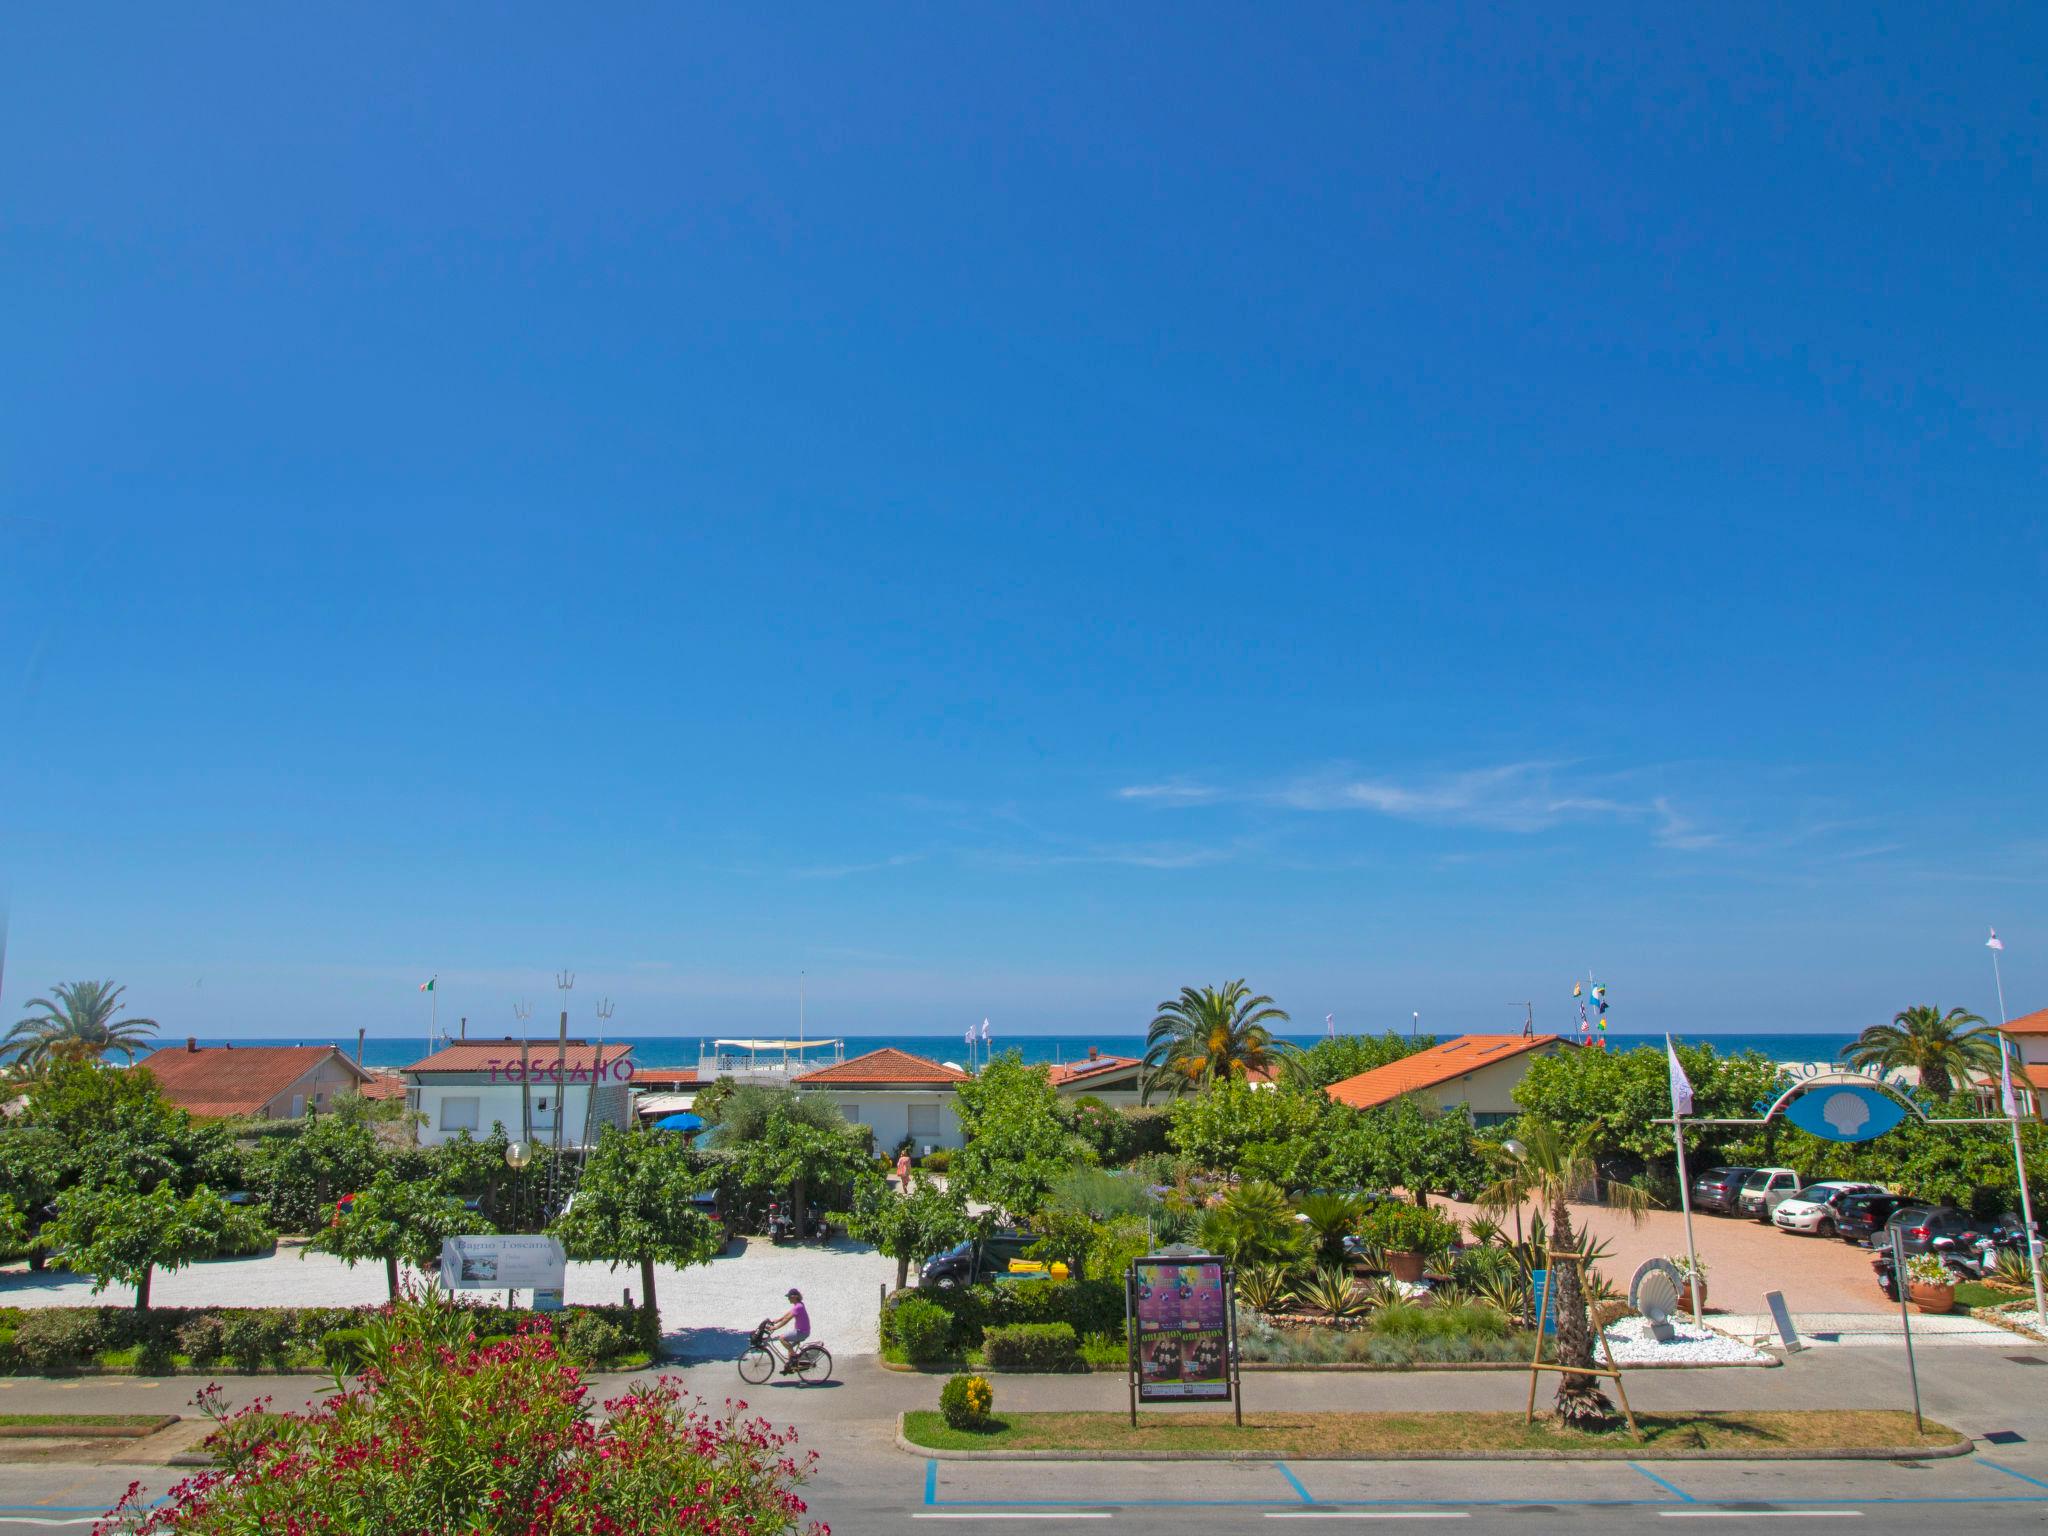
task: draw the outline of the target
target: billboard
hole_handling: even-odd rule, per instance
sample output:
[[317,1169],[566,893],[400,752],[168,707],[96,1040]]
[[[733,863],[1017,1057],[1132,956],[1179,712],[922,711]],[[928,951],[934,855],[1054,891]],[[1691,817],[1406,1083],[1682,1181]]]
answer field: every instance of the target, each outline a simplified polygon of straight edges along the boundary
[[566,1255],[560,1242],[550,1237],[500,1234],[446,1238],[443,1243],[440,1271],[441,1284],[449,1290],[494,1290],[539,1289],[560,1291],[565,1287]]
[[1231,1332],[1232,1281],[1223,1259],[1207,1256],[1154,1256],[1135,1259],[1128,1279],[1138,1402],[1232,1400]]

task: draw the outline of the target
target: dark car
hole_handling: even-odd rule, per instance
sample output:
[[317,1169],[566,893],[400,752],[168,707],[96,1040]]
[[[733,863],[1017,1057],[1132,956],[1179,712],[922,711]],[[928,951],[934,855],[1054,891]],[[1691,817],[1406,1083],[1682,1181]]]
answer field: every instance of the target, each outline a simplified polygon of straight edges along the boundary
[[1691,1200],[1695,1209],[1727,1215],[1736,1214],[1737,1198],[1745,1179],[1755,1170],[1748,1167],[1728,1166],[1710,1168],[1696,1177],[1692,1184]]
[[1883,1231],[1891,1215],[1903,1206],[1922,1204],[1910,1196],[1884,1193],[1855,1193],[1844,1196],[1835,1208],[1835,1233],[1848,1243],[1867,1245]]
[[1937,1208],[1924,1205],[1902,1205],[1893,1211],[1873,1246],[1890,1247],[1892,1230],[1902,1231],[1904,1251],[1909,1256],[1930,1252],[1938,1240],[1947,1239],[1959,1243],[1980,1233],[1980,1225],[1959,1210],[1945,1207]]
[[1035,1233],[999,1230],[980,1239],[964,1241],[925,1261],[920,1270],[919,1286],[946,1289],[964,1287],[1006,1274],[1011,1261],[1024,1257],[1025,1251],[1038,1242]]

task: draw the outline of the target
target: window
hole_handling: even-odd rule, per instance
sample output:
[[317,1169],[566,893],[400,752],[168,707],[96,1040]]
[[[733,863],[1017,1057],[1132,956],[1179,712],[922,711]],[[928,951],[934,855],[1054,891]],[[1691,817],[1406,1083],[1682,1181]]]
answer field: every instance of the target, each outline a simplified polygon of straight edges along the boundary
[[549,1096],[538,1096],[533,1100],[532,1123],[537,1128],[552,1129],[555,1122],[555,1111],[558,1100]]
[[466,1097],[444,1097],[441,1103],[440,1129],[445,1132],[465,1131],[476,1132],[479,1124],[480,1097],[470,1096]]
[[860,1105],[854,1102],[842,1102],[839,1107],[844,1118],[847,1122],[857,1124],[861,1121]]
[[913,1103],[908,1109],[908,1130],[913,1136],[938,1134],[940,1129],[940,1106],[936,1104]]
[[293,1118],[301,1117],[305,1114],[306,1100],[304,1094],[293,1094],[291,1101],[290,1113]]

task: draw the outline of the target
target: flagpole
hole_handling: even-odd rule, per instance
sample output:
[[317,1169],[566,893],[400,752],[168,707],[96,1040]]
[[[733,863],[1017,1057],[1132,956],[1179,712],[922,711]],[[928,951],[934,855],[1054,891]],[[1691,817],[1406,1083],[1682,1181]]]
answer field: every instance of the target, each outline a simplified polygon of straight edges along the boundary
[[[1690,1272],[1689,1277],[1695,1326],[1705,1329],[1697,1256],[1696,1252],[1682,1118],[1674,1095],[1672,1122],[1674,1132],[1678,1174]],[[1667,1053],[1675,1060],[1675,1050],[1667,1034]]]
[[2048,1299],[2044,1299],[2042,1244],[2035,1227],[2025,1161],[2017,1098],[2012,1091],[2008,1040],[2004,1032],[2007,1022],[1998,955],[2003,947],[1993,930],[1989,944],[1999,1005],[2001,1030],[1999,1041],[2005,1104],[2010,1124],[2021,1203],[2021,1211],[2029,1257],[2036,1309],[2036,1328],[2048,1329]]

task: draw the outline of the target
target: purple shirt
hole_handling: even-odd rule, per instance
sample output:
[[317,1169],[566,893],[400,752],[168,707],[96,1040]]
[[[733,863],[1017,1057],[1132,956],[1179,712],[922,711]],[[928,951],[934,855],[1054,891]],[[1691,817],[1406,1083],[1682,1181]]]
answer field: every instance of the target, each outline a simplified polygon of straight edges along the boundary
[[792,1308],[791,1329],[797,1338],[806,1338],[810,1331],[810,1326],[807,1309],[802,1303],[798,1303]]

